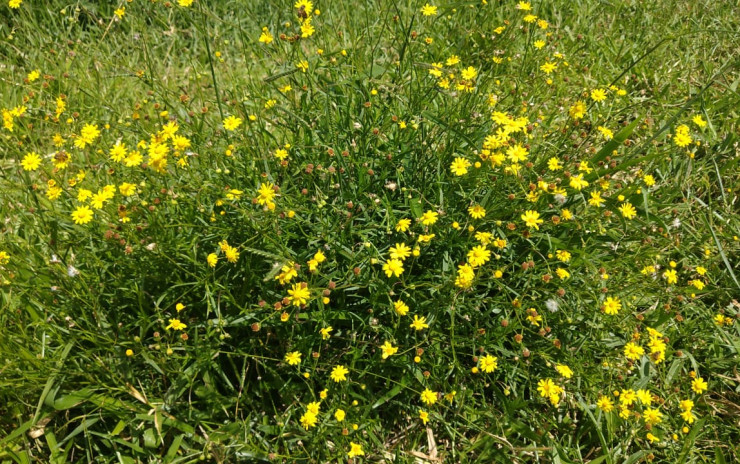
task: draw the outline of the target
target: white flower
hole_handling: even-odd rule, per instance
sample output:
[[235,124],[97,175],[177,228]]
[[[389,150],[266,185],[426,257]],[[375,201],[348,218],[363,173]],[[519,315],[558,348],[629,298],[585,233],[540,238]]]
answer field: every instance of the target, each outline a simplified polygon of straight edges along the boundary
[[554,312],[558,311],[559,307],[559,305],[557,301],[553,299],[548,299],[545,303],[546,307],[550,312]]
[[69,265],[67,269],[67,273],[69,277],[75,277],[79,275],[79,271],[74,267],[75,266]]

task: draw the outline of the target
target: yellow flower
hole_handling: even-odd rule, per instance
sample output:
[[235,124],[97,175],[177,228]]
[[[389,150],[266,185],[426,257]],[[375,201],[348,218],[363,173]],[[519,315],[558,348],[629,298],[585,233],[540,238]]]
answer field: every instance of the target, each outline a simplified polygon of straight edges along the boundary
[[140,165],[143,161],[143,157],[139,151],[130,151],[126,157],[123,161],[126,167],[135,167]]
[[184,7],[190,7],[193,3],[194,0],[178,0],[178,2],[179,6]]
[[569,183],[570,187],[575,189],[579,191],[588,186],[589,182],[584,179],[583,178],[583,174],[579,174],[575,176],[571,176],[570,179]]
[[346,375],[350,371],[342,365],[336,365],[332,370],[330,376],[333,381],[338,383],[339,382],[347,380]]
[[437,222],[438,218],[438,213],[430,210],[428,210],[422,215],[421,220],[422,224],[426,226],[428,226],[432,225]]
[[136,192],[136,185],[131,183],[123,182],[119,187],[119,191],[122,195],[126,197],[131,196]]
[[269,44],[273,41],[273,37],[269,31],[267,27],[263,27],[261,34],[258,40],[259,43]]
[[429,326],[426,322],[426,317],[422,316],[422,317],[417,316],[419,315],[414,315],[414,319],[410,326],[412,328],[413,328],[418,331],[425,329],[423,328],[428,328]]
[[485,217],[486,213],[486,211],[482,206],[478,205],[475,205],[468,208],[468,211],[470,215],[473,219],[480,219]]
[[126,158],[127,154],[127,149],[125,145],[119,141],[113,147],[110,151],[110,159],[116,162],[121,162]]
[[407,314],[409,310],[409,309],[408,305],[404,302],[400,300],[393,302],[395,311],[401,316],[403,316]]
[[588,201],[588,202],[591,206],[600,207],[602,206],[605,200],[601,197],[601,193],[597,191],[593,191],[590,193],[590,197]]
[[391,247],[389,250],[390,257],[394,260],[398,260],[402,261],[411,255],[411,251],[410,247],[406,246],[405,243],[396,243],[395,247]]
[[295,267],[295,263],[291,261],[281,267],[281,272],[275,276],[275,280],[279,280],[280,284],[284,285],[289,282],[295,277],[297,277],[297,271]]
[[398,347],[394,347],[389,341],[385,341],[383,345],[381,345],[382,353],[382,359],[386,359],[390,356],[394,354],[398,351]]
[[423,424],[425,425],[427,424],[429,420],[429,416],[428,412],[424,411],[425,410],[420,410],[419,413],[419,417]]
[[694,392],[698,394],[702,394],[703,392],[707,390],[708,386],[707,382],[701,377],[696,377],[692,382],[691,387]]
[[425,390],[421,393],[420,398],[422,402],[428,405],[432,405],[436,403],[437,401],[437,393],[427,388],[425,388]]
[[604,312],[608,315],[616,315],[622,307],[620,300],[618,298],[614,298],[610,296],[611,297],[607,297],[602,306]]
[[455,285],[461,288],[469,288],[472,284],[473,279],[475,278],[475,270],[471,265],[466,263],[458,266],[457,277],[456,275]]
[[300,422],[307,431],[310,427],[316,426],[317,422],[317,415],[310,411],[306,411],[300,419]]
[[264,183],[260,183],[257,200],[258,204],[263,205],[270,205],[276,194],[274,184],[268,182]]
[[586,104],[582,101],[578,101],[569,108],[569,114],[572,118],[577,120],[583,118],[587,109]]
[[537,389],[542,397],[546,397],[552,400],[553,397],[558,397],[563,391],[561,387],[554,383],[553,379],[547,378],[538,381],[538,385]]
[[613,137],[613,131],[603,126],[598,126],[597,129],[602,135],[606,140],[611,140]]
[[622,390],[619,396],[620,396],[620,405],[627,407],[631,405],[636,401],[637,397],[633,389]]
[[299,351],[295,351],[293,352],[287,353],[284,358],[287,363],[292,366],[300,364],[302,355]]
[[680,147],[686,147],[692,143],[692,139],[689,132],[690,130],[688,126],[684,125],[681,125],[676,128],[675,133],[673,138],[676,145]]
[[563,167],[560,160],[556,157],[551,157],[548,161],[548,169],[552,171],[554,171],[561,170]]
[[549,74],[556,70],[557,68],[557,63],[545,62],[544,64],[540,66],[540,70],[544,72],[545,74]]
[[429,4],[430,3],[426,3],[421,9],[421,12],[423,16],[434,16],[438,14],[437,9],[437,7]]
[[567,379],[570,379],[573,375],[573,371],[566,365],[559,364],[555,366],[555,370],[562,376]]
[[590,95],[593,101],[598,102],[602,101],[606,99],[606,91],[603,89],[593,89]]
[[335,412],[334,416],[337,421],[340,422],[344,421],[346,415],[345,411],[341,409],[337,409]]
[[622,215],[624,217],[629,220],[630,220],[636,216],[636,210],[630,202],[625,202],[618,208]]
[[638,390],[636,394],[638,399],[643,405],[650,406],[652,402],[652,396],[648,390],[641,389],[639,390]]
[[418,241],[422,243],[426,243],[432,240],[435,236],[435,234],[420,234],[418,237]]
[[470,264],[473,268],[478,267],[484,264],[490,260],[491,252],[483,245],[479,245],[474,247],[468,252],[467,257]]
[[614,403],[609,397],[602,395],[597,402],[597,407],[606,413],[611,412],[614,408]]
[[99,137],[100,133],[97,125],[86,124],[82,129],[79,137],[76,138],[75,142],[75,146],[82,149],[91,144]]
[[297,283],[293,285],[292,289],[288,290],[292,304],[295,306],[300,306],[307,303],[307,301],[310,296],[310,291],[307,285],[304,281],[303,283]]
[[41,159],[39,155],[33,152],[32,152],[25,155],[21,162],[21,165],[25,171],[34,171],[38,169],[41,163]]
[[690,424],[692,424],[696,419],[696,417],[690,409],[688,410],[683,410],[680,414],[680,415],[684,421]]
[[86,224],[90,222],[93,218],[93,211],[87,206],[80,206],[73,211],[71,216],[75,224]]
[[300,27],[301,33],[301,37],[303,38],[307,38],[311,36],[315,33],[315,27],[312,25],[311,18],[307,18]]
[[170,329],[177,330],[183,330],[187,328],[187,325],[183,323],[178,319],[169,319],[169,325],[164,329],[168,330]]
[[408,230],[411,224],[411,220],[409,219],[402,219],[397,222],[395,229],[398,232],[404,232]]
[[703,120],[702,116],[701,115],[697,115],[693,117],[692,120],[698,127],[703,128],[707,125],[707,121]]
[[662,420],[662,413],[657,409],[652,408],[648,408],[643,411],[643,417],[646,423],[652,425],[659,424]]
[[223,122],[224,129],[228,130],[229,131],[233,131],[239,127],[243,122],[244,121],[240,118],[232,115],[224,119]]
[[462,70],[461,73],[462,78],[466,80],[471,80],[475,79],[477,75],[477,71],[474,67],[470,66],[467,68]]
[[207,256],[206,260],[209,266],[211,267],[215,267],[217,263],[218,259],[218,257],[215,253],[211,253]]
[[516,144],[507,149],[506,154],[509,160],[515,163],[521,162],[525,161],[528,157],[529,153],[527,149],[520,144]]
[[236,263],[237,262],[240,255],[240,254],[237,249],[237,248],[231,246],[227,246],[224,251],[224,253],[228,261],[232,263]]
[[456,157],[451,164],[450,168],[453,174],[457,176],[461,176],[466,174],[471,164],[467,159],[460,157]]
[[539,224],[542,224],[544,221],[540,217],[539,213],[535,211],[529,210],[522,214],[520,218],[524,221],[526,226],[539,230]]
[[313,414],[318,415],[320,411],[320,402],[312,402],[308,404],[307,403],[306,410],[309,412]]
[[677,283],[678,279],[677,275],[677,271],[674,269],[669,269],[664,272],[663,275],[669,285]]
[[624,349],[624,353],[627,358],[633,360],[637,360],[644,354],[644,350],[641,346],[631,342],[630,342],[625,345]]
[[353,443],[355,442],[350,442],[350,450],[348,453],[348,457],[353,458],[359,456],[364,456],[365,454],[362,448],[361,444]]
[[330,338],[331,336],[331,331],[334,329],[330,326],[328,327],[326,327],[319,330],[319,332],[321,335],[323,340],[326,340]]
[[313,6],[313,2],[310,0],[298,0],[294,5],[295,10],[296,9],[303,9],[305,13],[309,15],[312,14],[313,10],[314,10]]
[[402,275],[404,271],[403,262],[397,259],[389,259],[383,266],[383,270],[388,278],[394,275],[398,277]]
[[480,359],[479,364],[481,370],[486,373],[491,373],[496,370],[498,366],[497,361],[497,357],[488,354]]

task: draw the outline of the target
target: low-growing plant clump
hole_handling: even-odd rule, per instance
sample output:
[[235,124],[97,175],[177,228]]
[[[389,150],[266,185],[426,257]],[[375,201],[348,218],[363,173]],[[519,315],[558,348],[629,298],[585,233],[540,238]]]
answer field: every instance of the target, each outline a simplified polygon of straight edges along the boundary
[[513,1],[425,2],[130,0],[116,2],[4,0],[0,10],[0,144],[2,236],[0,243],[0,462],[474,462],[635,463],[734,462],[740,459],[740,377],[737,369],[740,346],[738,85],[740,81],[740,21],[719,2],[517,2]]

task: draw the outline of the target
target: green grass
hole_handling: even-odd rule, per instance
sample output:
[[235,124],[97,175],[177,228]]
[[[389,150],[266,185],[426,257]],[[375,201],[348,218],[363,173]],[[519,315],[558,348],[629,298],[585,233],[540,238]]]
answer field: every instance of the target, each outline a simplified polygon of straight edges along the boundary
[[[4,0],[0,8],[0,109],[6,115],[0,136],[0,462],[345,462],[354,442],[365,451],[354,462],[730,463],[740,460],[740,379],[736,370],[740,344],[740,223],[739,208],[740,3],[707,1],[537,2],[524,12],[512,1],[433,2],[438,14],[424,17],[419,1],[314,2],[313,35],[299,39],[301,14],[291,1],[196,1],[189,7],[159,0],[112,3],[26,0],[15,10]],[[459,280],[480,232],[491,232],[490,260],[475,267],[472,282]],[[404,259],[401,275],[388,277],[382,268],[399,242],[419,251]],[[517,145],[527,148],[527,160],[494,164],[487,158]],[[109,154],[118,141],[143,154],[141,162],[115,162]],[[619,401],[629,389],[649,391],[651,404],[639,399],[620,418]],[[305,306],[291,305],[289,290],[304,281],[310,293]],[[171,121],[190,145],[177,147],[161,130]],[[83,204],[92,207],[93,221],[76,225],[70,214]],[[78,192],[102,193],[107,185],[116,189],[96,208]],[[24,171],[20,161],[31,151],[42,157],[39,169]],[[300,424],[313,401],[322,403],[314,426]],[[83,147],[75,146],[88,123],[101,131]],[[488,136],[527,118],[490,149]],[[450,166],[457,157],[469,160],[468,173],[455,176]],[[470,66],[476,71],[469,91],[455,87]],[[563,392],[542,396],[537,387],[548,378]],[[346,382],[331,381],[331,371],[340,364],[349,370]],[[623,354],[629,341],[646,350],[633,361]],[[691,399],[695,421],[682,419],[680,402]],[[537,211],[544,223],[527,228],[524,211]],[[158,144],[167,147],[165,167],[149,151]],[[425,227],[419,220],[426,211],[439,212],[438,222]],[[297,275],[283,285],[276,278],[294,263]],[[608,297],[620,300],[616,315],[601,310]],[[485,355],[497,357],[496,370],[483,373]],[[706,392],[692,390],[692,376],[708,381]],[[592,100],[591,91],[611,87],[602,103]],[[422,403],[425,389],[440,394],[435,404]],[[269,45],[257,41],[264,26],[275,38]],[[228,116],[242,118],[236,131],[223,127]],[[681,126],[686,126],[692,143],[679,147]],[[611,413],[596,405],[602,396],[615,402]],[[308,269],[318,250],[326,256],[313,273]],[[579,100],[586,105],[582,119],[569,111]],[[409,327],[416,315],[430,326],[419,331]],[[467,210],[482,205],[486,216],[474,220]],[[548,22],[547,28],[524,19],[529,12]],[[569,180],[580,173],[588,185],[579,190]],[[284,357],[299,351],[301,364],[291,367]],[[258,193],[268,182],[276,187],[274,198]],[[653,408],[663,414],[657,424],[645,423]],[[637,211],[631,220],[618,209],[628,203]],[[400,316],[392,304],[400,299],[410,307]],[[229,263],[224,240],[240,255]],[[395,229],[403,218],[412,219],[408,232]],[[386,340],[399,350],[382,359]],[[567,365],[574,374],[567,379],[554,366]],[[557,157],[564,169],[549,170],[549,159]],[[602,207],[588,203],[597,191],[604,200]],[[674,268],[678,282],[668,283],[665,272]],[[281,147],[288,152],[284,164],[274,156]],[[127,182],[134,193],[126,197],[118,188]],[[650,356],[650,342],[666,359]],[[182,331],[172,327],[173,318],[187,325]],[[558,64],[549,75],[540,66]],[[54,166],[67,155],[68,167]]]

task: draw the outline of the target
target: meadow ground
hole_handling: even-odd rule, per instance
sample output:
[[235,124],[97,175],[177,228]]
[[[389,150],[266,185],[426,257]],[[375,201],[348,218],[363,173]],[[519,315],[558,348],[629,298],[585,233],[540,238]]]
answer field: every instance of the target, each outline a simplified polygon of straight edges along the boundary
[[0,19],[0,463],[378,462],[727,463],[740,462],[740,227],[739,204],[740,6],[737,1],[409,1],[1,0]]

